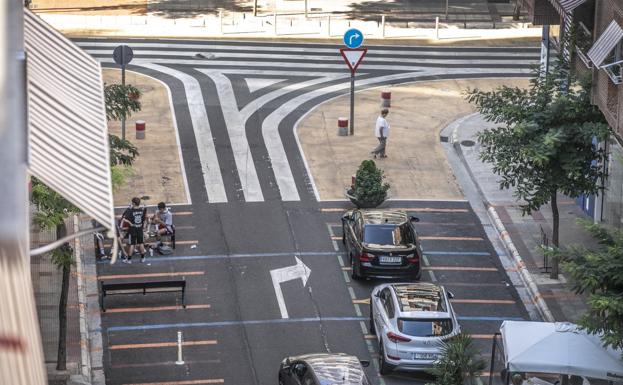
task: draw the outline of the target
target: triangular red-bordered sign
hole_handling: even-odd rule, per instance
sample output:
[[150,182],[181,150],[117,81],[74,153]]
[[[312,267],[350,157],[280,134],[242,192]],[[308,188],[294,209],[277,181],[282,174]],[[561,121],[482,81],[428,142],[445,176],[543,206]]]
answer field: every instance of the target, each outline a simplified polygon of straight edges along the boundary
[[340,52],[352,73],[354,73],[361,62],[367,51],[367,48],[357,48],[353,49],[345,48],[340,48]]

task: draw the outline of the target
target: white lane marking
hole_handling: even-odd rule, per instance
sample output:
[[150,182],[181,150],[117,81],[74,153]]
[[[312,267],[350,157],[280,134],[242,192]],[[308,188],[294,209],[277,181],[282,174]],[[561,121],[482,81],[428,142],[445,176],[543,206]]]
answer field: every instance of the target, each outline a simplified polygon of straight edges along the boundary
[[[249,56],[254,55],[259,52],[288,52],[297,55],[301,53],[317,55],[323,53],[334,54],[339,52],[337,48],[321,48],[311,45],[307,47],[297,47],[282,45],[267,46],[233,45],[206,44],[152,43],[132,43],[131,46],[134,51],[140,51],[151,48],[158,50],[157,52],[167,52],[167,50],[172,48],[177,49],[196,50],[196,53],[206,53],[217,54],[221,52],[213,52],[210,50],[226,50],[230,52],[243,51],[253,51],[253,53],[241,53]],[[456,46],[457,50],[441,50],[428,46],[403,46],[404,50],[390,50],[379,47],[372,47],[371,54],[375,54],[385,56],[410,56],[414,55],[447,57],[468,55],[471,56],[506,56],[523,58],[531,55],[537,61],[539,56],[538,48],[532,53],[517,51],[516,47],[500,47],[483,52],[477,51],[465,51],[460,49],[465,47]],[[74,42],[87,51],[93,51],[102,50],[106,53],[112,53],[112,50],[120,44],[116,42]],[[425,48],[416,51],[412,48]]]
[[220,105],[224,115],[225,123],[229,136],[237,170],[245,200],[248,202],[259,202],[264,201],[264,199],[255,166],[254,160],[247,141],[245,129],[245,125],[246,121],[238,109],[231,81],[224,74],[214,71],[202,71],[214,81],[220,102]]
[[263,78],[244,78],[248,89],[250,94],[251,93],[270,86],[283,81],[287,79]]
[[227,198],[212,134],[209,122],[202,92],[199,82],[194,77],[177,70],[155,64],[143,63],[141,66],[170,75],[180,80],[184,85],[187,101],[194,133],[197,144],[197,148],[200,160],[205,187],[208,195],[208,201],[212,203],[222,203],[227,202]]
[[[196,57],[196,52],[188,51],[144,50],[138,50],[134,49],[134,55],[146,55],[194,60],[198,62],[208,61],[215,61],[225,59],[237,60],[245,58],[273,60],[317,60],[321,61],[336,60],[344,60],[337,49],[329,55],[310,54],[308,51],[306,54],[269,53],[265,54],[255,53],[246,53],[224,52],[208,53],[209,57]],[[475,58],[472,56],[479,56],[472,54],[470,58],[463,59],[454,55],[434,55],[415,58],[390,55],[380,57],[376,56],[366,57],[366,62],[388,62],[409,63],[415,61],[422,63],[447,63],[451,64],[468,63],[472,63],[478,61],[494,64],[498,64],[535,63],[539,57],[527,57],[524,55],[508,55],[513,60],[490,59],[486,56]],[[112,50],[108,49],[87,49],[88,54],[96,55],[103,55],[112,54]]]
[[[231,126],[239,135],[246,134],[246,123],[251,115],[269,102],[290,92],[324,83],[333,80],[348,77],[344,74],[333,74],[329,76],[311,79],[286,86],[263,95],[247,104],[242,110],[238,110],[232,86],[231,81],[219,71],[213,71],[202,69],[196,69],[222,84],[223,91],[221,102],[229,131]],[[296,185],[278,129],[280,119],[276,120],[277,116],[270,114],[262,123],[262,134],[267,152],[271,162],[271,167],[277,183],[282,201],[299,201],[300,197]],[[256,170],[252,169],[257,178]]]
[[281,287],[281,283],[301,278],[304,287],[305,287],[312,270],[304,264],[298,257],[295,257],[296,261],[296,265],[277,269],[270,270],[271,277],[280,311],[282,319],[289,318]]
[[[257,67],[264,67],[281,68],[287,74],[288,69],[295,68],[299,69],[308,68],[314,70],[326,70],[331,69],[340,70],[344,70],[344,64],[295,63],[287,62],[274,62],[270,61],[262,62],[253,62],[240,60],[226,61],[215,61],[192,59],[194,60],[187,60],[176,58],[163,59],[161,58],[134,58],[131,64],[138,65],[144,65],[141,63],[171,64],[192,66],[215,67],[230,67],[242,66],[250,68]],[[531,73],[531,68],[485,68],[481,67],[484,64],[494,65],[495,63],[491,61],[471,60],[460,61],[456,64],[477,65],[480,67],[469,67],[444,68],[443,65],[450,63],[441,59],[439,69],[446,71],[450,70],[463,73]],[[359,69],[363,71],[377,70],[388,71],[414,71],[430,67],[422,67],[417,64],[425,61],[415,60],[407,60],[406,63],[412,63],[412,65],[377,65],[364,62]],[[94,58],[101,63],[114,63],[113,58],[103,57]]]

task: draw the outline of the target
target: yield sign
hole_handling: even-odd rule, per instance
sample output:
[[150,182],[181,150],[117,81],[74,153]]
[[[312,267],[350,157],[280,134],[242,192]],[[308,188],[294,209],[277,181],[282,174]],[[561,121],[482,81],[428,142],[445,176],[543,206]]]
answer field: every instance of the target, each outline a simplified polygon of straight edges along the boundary
[[344,48],[340,48],[340,52],[350,69],[353,74],[354,74],[357,68],[361,62],[367,51],[367,48],[358,48],[354,49]]

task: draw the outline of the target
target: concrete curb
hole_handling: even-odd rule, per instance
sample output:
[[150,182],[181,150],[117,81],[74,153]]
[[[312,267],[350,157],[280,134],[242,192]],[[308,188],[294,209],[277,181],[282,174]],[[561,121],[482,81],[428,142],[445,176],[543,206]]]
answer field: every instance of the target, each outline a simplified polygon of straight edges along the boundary
[[487,209],[487,214],[497,233],[511,257],[520,279],[527,290],[530,299],[536,308],[542,320],[549,322],[554,322],[555,320],[548,306],[542,297],[538,288],[531,274],[526,267],[522,258],[516,248],[508,232],[499,217],[493,205],[487,199],[472,171],[463,153],[458,137],[458,130],[462,123],[468,119],[479,114],[475,113],[459,119],[447,126],[452,128],[452,132],[450,136],[452,145],[477,190],[483,203]]

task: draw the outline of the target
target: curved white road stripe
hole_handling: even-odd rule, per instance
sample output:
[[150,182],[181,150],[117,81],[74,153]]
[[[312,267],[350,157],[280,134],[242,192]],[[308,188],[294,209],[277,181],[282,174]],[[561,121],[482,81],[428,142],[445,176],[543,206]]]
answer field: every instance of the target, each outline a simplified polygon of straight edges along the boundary
[[180,80],[184,85],[187,101],[201,165],[205,186],[208,196],[208,201],[212,203],[222,203],[227,202],[227,198],[221,173],[217,155],[204,101],[203,94],[199,82],[191,76],[185,73],[166,67],[155,64],[141,63],[141,66],[172,76]]
[[[280,137],[277,130],[264,129],[264,124],[262,130],[263,139],[270,159],[273,172],[283,201],[299,201],[300,199],[294,178]],[[226,102],[228,103],[227,113],[233,115],[230,120],[226,114],[226,120],[233,122],[239,125],[244,129],[248,120],[252,114],[271,101],[289,92],[324,83],[336,79],[349,77],[349,74],[329,74],[322,77],[291,84],[268,93],[257,98],[250,102],[241,110],[237,111],[235,100]],[[204,73],[212,78],[223,76],[221,72],[211,71],[203,69],[196,69]],[[245,71],[237,71],[236,74],[244,76]],[[233,89],[228,97],[233,98]],[[231,87],[231,82],[226,83]],[[224,104],[222,97],[221,99],[222,104]],[[222,80],[224,84],[226,80]]]
[[251,151],[250,150],[246,136],[245,127],[246,120],[238,110],[232,84],[228,77],[221,73],[216,71],[212,72],[203,72],[213,80],[216,86],[221,108],[223,112],[225,123],[229,136],[237,170],[244,196],[246,202],[259,202],[264,200]]

